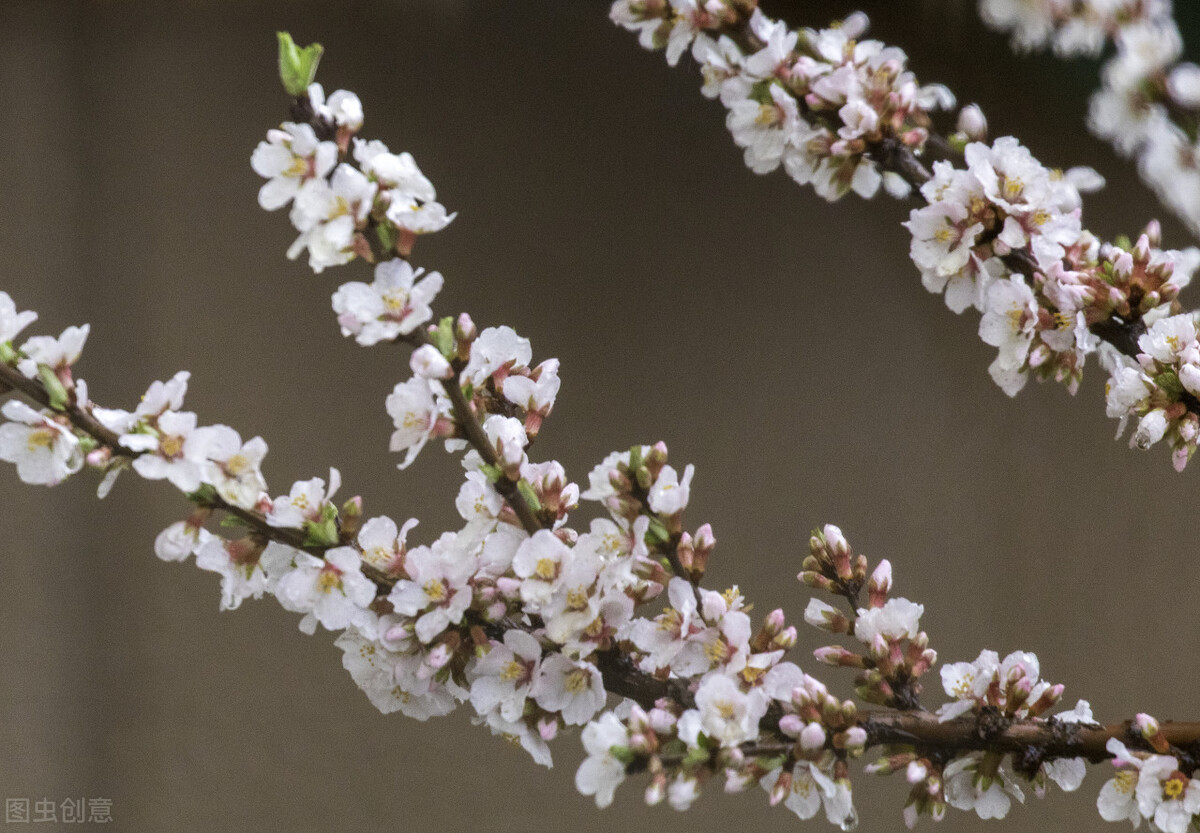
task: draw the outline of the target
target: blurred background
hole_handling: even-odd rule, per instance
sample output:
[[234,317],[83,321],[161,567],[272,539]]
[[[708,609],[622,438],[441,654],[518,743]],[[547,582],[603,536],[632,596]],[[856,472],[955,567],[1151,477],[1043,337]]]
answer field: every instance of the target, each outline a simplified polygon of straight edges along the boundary
[[[336,466],[371,514],[421,518],[417,543],[453,526],[460,466],[431,445],[409,471],[396,472],[383,398],[408,372],[405,351],[360,348],[339,336],[327,300],[340,281],[370,279],[362,263],[316,275],[282,256],[294,235],[284,215],[261,212],[249,153],[288,105],[275,76],[275,29],[327,46],[319,80],[359,92],[368,112],[364,134],[413,153],[458,221],[417,246],[415,262],[447,276],[437,312],[470,311],[481,327],[508,323],[533,340],[535,358],[560,357],[564,391],[535,449],[580,479],[611,450],[665,439],[675,465],[697,464],[688,526],[711,521],[719,541],[709,583],[740,586],[760,614],[781,606],[798,622],[808,596],[794,580],[812,526],[837,522],[860,552],[893,560],[896,592],[927,605],[923,622],[944,662],[973,659],[982,648],[1037,651],[1045,675],[1113,721],[1143,710],[1164,719],[1200,717],[1195,690],[1200,624],[1195,611],[1198,470],[1175,474],[1166,449],[1131,452],[1104,415],[1102,373],[1091,365],[1078,396],[1034,383],[1011,402],[986,374],[995,351],[978,340],[976,313],[957,317],[923,289],[908,257],[907,206],[885,198],[828,205],[780,173],[759,178],[747,170],[689,61],[672,70],[607,20],[607,2],[449,0],[86,2],[6,0],[0,6],[3,291],[42,316],[32,333],[89,321],[94,329],[78,371],[102,405],[132,408],[150,381],[191,369],[190,409],[270,442],[265,469],[274,494]],[[188,510],[171,488],[126,475],[106,502],[95,500],[95,476],[82,475],[51,491],[24,486],[9,466],[0,472],[0,793],[6,798],[110,797],[116,830],[137,831],[428,829],[497,831],[794,829],[796,818],[756,794],[727,797],[715,784],[688,815],[644,806],[636,778],[604,812],[573,790],[573,773],[583,754],[576,734],[560,740],[551,772],[470,722],[469,708],[429,724],[377,713],[345,673],[329,633],[307,638],[272,600],[219,614],[218,577],[153,557],[153,537]],[[943,82],[988,113],[994,135],[1017,134],[1047,165],[1094,165],[1110,185],[1085,201],[1085,225],[1108,238],[1161,216],[1168,246],[1196,243],[1156,205],[1131,168],[1083,128],[1097,62],[1012,57],[1004,37],[982,29],[968,0],[762,1],[795,25],[823,25],[860,7],[873,15],[872,36],[905,48],[921,80]],[[995,829],[1095,830],[1099,768],[1076,794],[1017,809]],[[900,830],[904,783],[858,776],[856,794],[864,831]],[[1189,56],[1199,58],[1200,8],[1181,2]],[[796,658],[808,670],[821,635],[803,628]],[[851,675],[820,670],[834,689],[849,695]],[[978,820],[956,813],[947,829],[974,831]],[[929,677],[927,703],[941,702],[936,673]]]

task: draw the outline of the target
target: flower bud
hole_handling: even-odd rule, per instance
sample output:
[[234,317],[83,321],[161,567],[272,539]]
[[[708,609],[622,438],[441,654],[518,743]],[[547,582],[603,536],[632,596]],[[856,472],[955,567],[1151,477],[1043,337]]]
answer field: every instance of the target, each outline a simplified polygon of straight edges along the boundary
[[803,720],[798,714],[784,714],[779,721],[779,727],[781,732],[789,737],[799,737],[805,725]]
[[797,641],[797,629],[793,626],[789,626],[777,634],[771,641],[771,650],[789,650],[794,647]]
[[792,775],[791,771],[787,769],[783,769],[771,789],[769,795],[769,802],[770,806],[776,806],[791,793]]
[[986,141],[988,127],[986,118],[978,105],[971,104],[966,106],[960,111],[957,122],[957,130],[962,133],[970,140],[976,142]]
[[438,349],[433,344],[425,344],[416,349],[410,357],[410,367],[415,376],[427,379],[445,380],[453,377],[453,371],[450,364]]
[[1138,713],[1134,720],[1134,726],[1138,731],[1143,739],[1147,741],[1158,754],[1166,754],[1169,750],[1169,742],[1162,736],[1160,725],[1156,719],[1146,713]]
[[878,608],[883,606],[886,601],[892,585],[892,569],[890,563],[887,559],[882,559],[872,573],[868,584],[869,602],[870,608]]
[[821,724],[816,722],[810,722],[804,727],[799,736],[800,747],[806,751],[813,751],[825,748],[827,737],[825,730]]
[[1170,72],[1167,79],[1167,90],[1172,99],[1179,104],[1188,108],[1195,108],[1200,107],[1200,67],[1192,63],[1181,63]]
[[849,621],[847,617],[835,608],[819,599],[813,598],[809,602],[804,614],[805,621],[815,627],[834,633],[847,633],[849,629]]
[[925,759],[911,761],[907,766],[905,776],[907,782],[914,785],[926,779],[928,775],[928,769]]

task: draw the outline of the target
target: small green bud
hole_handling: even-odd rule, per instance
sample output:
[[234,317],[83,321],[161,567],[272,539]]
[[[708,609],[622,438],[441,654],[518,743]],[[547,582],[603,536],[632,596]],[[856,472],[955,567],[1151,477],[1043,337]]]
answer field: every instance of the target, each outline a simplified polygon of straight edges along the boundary
[[456,341],[454,335],[454,317],[447,316],[439,320],[436,330],[431,334],[434,345],[445,358],[453,359],[456,352]]
[[18,359],[18,355],[10,341],[0,343],[0,362],[9,365],[15,364]]
[[330,518],[323,517],[320,521],[305,523],[303,529],[306,535],[304,543],[305,546],[336,546],[339,542],[339,531],[337,526],[335,509],[334,517]]
[[1157,386],[1175,399],[1178,399],[1182,397],[1184,389],[1177,375],[1173,370],[1168,369],[1163,371],[1154,377],[1154,381]]
[[375,227],[375,232],[383,252],[392,252],[396,244],[396,238],[395,227],[389,222],[385,221],[378,223]]
[[639,445],[631,447],[630,452],[630,457],[629,468],[631,471],[641,468],[643,464],[642,446]]
[[38,375],[50,399],[49,406],[55,410],[64,411],[69,403],[69,395],[63,383],[49,366],[38,365]]
[[306,95],[309,85],[314,81],[319,61],[323,53],[323,48],[318,42],[302,48],[298,46],[288,32],[277,32],[279,51],[279,66],[280,78],[287,93],[292,96],[299,97]]
[[542,511],[543,506],[536,492],[530,483],[522,478],[517,484],[517,488],[522,497],[530,508],[536,513]]
[[645,538],[646,542],[651,545],[658,545],[667,543],[670,539],[670,535],[666,528],[659,519],[651,517]]

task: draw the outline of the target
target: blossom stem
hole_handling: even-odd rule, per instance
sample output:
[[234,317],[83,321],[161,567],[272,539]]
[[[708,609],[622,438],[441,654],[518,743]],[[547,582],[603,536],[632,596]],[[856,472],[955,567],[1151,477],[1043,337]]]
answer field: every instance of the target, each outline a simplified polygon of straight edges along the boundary
[[[501,461],[495,448],[484,432],[481,424],[464,395],[458,380],[462,369],[461,362],[454,362],[455,373],[450,379],[442,380],[442,386],[451,403],[456,421],[461,428],[468,443],[477,451],[488,466],[499,468]],[[547,527],[538,517],[519,491],[518,481],[514,480],[502,473],[492,485],[505,500],[520,521],[523,528],[531,534]],[[401,338],[415,348],[433,343],[425,331],[419,329]]]
[[[140,454],[120,445],[119,436],[101,423],[76,403],[67,405],[62,411],[74,426],[111,450],[113,454],[133,459]],[[50,395],[38,380],[28,379],[15,368],[10,365],[0,362],[0,390],[5,388],[16,390],[45,407],[52,407]]]

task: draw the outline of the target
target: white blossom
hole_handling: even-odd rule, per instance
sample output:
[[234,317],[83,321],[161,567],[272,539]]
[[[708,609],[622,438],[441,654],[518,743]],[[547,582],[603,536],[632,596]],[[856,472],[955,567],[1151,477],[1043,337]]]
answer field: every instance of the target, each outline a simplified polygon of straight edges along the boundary
[[625,778],[625,765],[611,753],[614,748],[628,746],[630,733],[624,723],[613,712],[605,712],[598,720],[590,723],[582,731],[582,741],[588,755],[578,769],[575,778],[576,787],[582,795],[593,795],[598,807],[603,808],[611,805],[615,790]]
[[300,625],[301,631],[312,634],[318,622],[328,630],[342,630],[351,625],[372,618],[367,608],[375,597],[375,584],[362,574],[360,557],[353,547],[338,547],[326,551],[323,560],[297,550],[292,557],[292,568],[281,575],[275,583],[274,592],[281,606],[287,610],[306,614]]
[[572,660],[561,654],[551,654],[544,659],[530,694],[543,709],[552,712],[560,712],[565,723],[569,725],[582,725],[588,722],[604,705],[607,696],[599,670],[589,662]]
[[16,464],[19,479],[28,484],[53,486],[81,469],[84,461],[79,440],[68,427],[55,420],[51,412],[40,413],[19,400],[9,400],[0,411],[10,421],[0,426],[0,460]]
[[[222,578],[221,587],[222,597],[220,606],[223,611],[237,609],[245,598],[260,598],[267,589],[268,583],[267,576],[261,565],[262,550],[247,539],[236,541],[227,541],[216,536],[208,536],[201,541],[200,545],[195,551],[197,568],[218,573]],[[290,550],[282,545],[273,542],[267,545],[266,551]],[[290,552],[286,557],[290,560]]]
[[521,630],[512,629],[505,632],[503,643],[493,642],[488,653],[476,662],[472,670],[471,701],[478,713],[484,714],[497,708],[505,720],[515,722],[521,718],[532,686],[539,673],[542,650],[536,638]]
[[269,180],[259,191],[258,200],[261,207],[269,211],[283,207],[298,194],[303,184],[317,178],[325,178],[337,162],[337,146],[332,142],[318,140],[312,126],[305,124],[284,123],[281,129],[268,131],[267,140],[259,143],[252,156],[251,164],[255,172]]
[[690,486],[694,471],[694,465],[688,464],[685,469],[682,479],[680,479],[675,469],[668,465],[663,467],[649,493],[648,502],[652,511],[664,515],[673,515],[685,510],[690,497]]
[[25,357],[17,365],[22,374],[31,379],[38,378],[38,366],[46,366],[61,376],[69,371],[70,367],[79,359],[90,331],[90,324],[67,327],[59,337],[45,336],[32,336],[19,348]]
[[396,612],[406,616],[418,617],[414,631],[422,643],[428,644],[451,625],[459,624],[473,597],[473,591],[470,583],[477,565],[475,557],[459,548],[456,534],[447,532],[429,547],[417,547],[408,552],[404,563],[408,578],[397,581],[388,598]]
[[375,268],[373,281],[370,285],[359,282],[350,282],[342,285],[333,296],[332,304],[344,337],[353,335],[359,344],[368,346],[409,334],[433,317],[430,305],[445,283],[439,272],[425,273],[423,269],[415,269],[405,260],[396,258],[379,263]]
[[16,305],[10,296],[5,292],[0,291],[0,344],[11,342],[23,330],[30,324],[37,320],[37,312],[31,311],[17,312]]
[[393,452],[406,451],[406,457],[397,467],[406,469],[415,459],[437,427],[438,418],[447,409],[434,395],[436,382],[418,377],[414,377],[405,382],[397,384],[386,400],[386,412],[392,417],[395,428],[388,449]]

